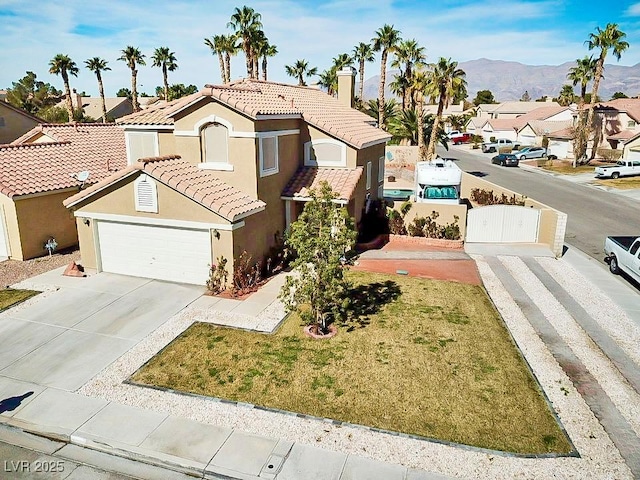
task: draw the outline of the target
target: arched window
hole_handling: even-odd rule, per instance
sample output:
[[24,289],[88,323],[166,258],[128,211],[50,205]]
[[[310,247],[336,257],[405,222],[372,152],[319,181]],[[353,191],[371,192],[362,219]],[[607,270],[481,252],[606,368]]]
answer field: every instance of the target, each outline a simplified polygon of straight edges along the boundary
[[307,142],[304,144],[305,152],[305,165],[309,166],[330,167],[346,167],[346,144],[332,139],[319,139]]
[[228,151],[228,146],[229,132],[227,127],[219,123],[212,123],[205,126],[201,131],[202,145],[202,154],[203,162],[209,164],[229,164]]

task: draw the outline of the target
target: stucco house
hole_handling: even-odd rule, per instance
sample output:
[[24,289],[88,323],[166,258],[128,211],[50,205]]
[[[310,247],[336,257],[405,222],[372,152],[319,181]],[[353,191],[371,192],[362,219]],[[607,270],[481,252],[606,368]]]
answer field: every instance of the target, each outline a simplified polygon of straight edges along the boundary
[[556,131],[572,126],[576,115],[575,109],[570,106],[543,106],[528,113],[518,117],[514,121],[514,127],[517,132],[517,141],[523,145],[541,145],[544,136]]
[[617,99],[598,104],[594,108],[595,130],[594,141],[597,146],[617,150],[622,150],[624,145],[640,131],[640,99],[634,98],[626,98],[624,99]]
[[119,120],[126,138],[129,167],[66,200],[65,204],[76,216],[83,266],[98,270],[202,285],[208,277],[209,265],[222,256],[227,259],[230,273],[236,260],[244,250],[256,261],[262,260],[277,239],[298,216],[309,197],[308,192],[323,180],[328,181],[336,195],[335,201],[345,206],[358,222],[368,198],[372,200],[382,196],[385,146],[390,135],[374,126],[373,119],[353,108],[354,70],[340,71],[338,99],[316,89],[248,79],[224,85],[208,85],[198,93],[169,103],[162,102]]
[[12,142],[30,130],[43,121],[27,112],[12,105],[0,99],[0,144],[7,144]]
[[24,260],[47,254],[43,244],[50,238],[54,238],[60,249],[78,244],[75,219],[63,205],[63,200],[79,191],[82,186],[95,183],[109,176],[116,170],[126,168],[126,151],[123,130],[113,124],[74,124],[52,125],[44,124],[34,128],[11,144],[0,146],[0,256],[18,260]]
[[[72,101],[72,105],[74,110],[82,109],[85,116],[97,121],[102,120],[102,99],[99,97],[92,97],[82,96],[73,89],[71,97]],[[105,106],[107,114],[107,122],[112,122],[117,119],[130,114],[133,112],[133,106],[131,101],[125,97],[105,97]],[[56,106],[66,108],[65,100],[61,100]]]
[[495,104],[480,104],[476,110],[476,117],[488,119],[501,119],[516,118],[544,106],[560,106],[557,102],[550,101],[542,102],[533,102],[509,101]]

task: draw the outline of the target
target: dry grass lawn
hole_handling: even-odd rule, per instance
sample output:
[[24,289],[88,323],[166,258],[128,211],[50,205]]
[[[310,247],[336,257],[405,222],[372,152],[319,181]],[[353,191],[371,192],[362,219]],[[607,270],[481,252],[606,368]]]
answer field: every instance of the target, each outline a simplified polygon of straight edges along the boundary
[[36,291],[26,290],[22,290],[6,288],[0,290],[0,311],[7,309],[14,305],[24,301],[36,295],[41,292]]
[[620,189],[640,189],[640,176],[636,176],[634,177],[627,177],[615,179],[603,179],[595,180],[594,183],[609,187]]
[[338,335],[330,340],[311,340],[303,335],[299,317],[292,315],[274,335],[268,335],[196,323],[134,375],[133,381],[380,428],[487,448],[524,453],[570,452],[570,445],[555,420],[503,323],[482,287],[451,282],[351,271],[349,275],[356,286],[352,296],[354,304],[349,321],[340,325]]
[[571,162],[554,160],[553,162],[549,161],[545,164],[540,163],[539,166],[545,170],[556,173],[567,175],[572,175],[586,173],[593,173],[594,171],[595,165],[579,165],[574,169]]

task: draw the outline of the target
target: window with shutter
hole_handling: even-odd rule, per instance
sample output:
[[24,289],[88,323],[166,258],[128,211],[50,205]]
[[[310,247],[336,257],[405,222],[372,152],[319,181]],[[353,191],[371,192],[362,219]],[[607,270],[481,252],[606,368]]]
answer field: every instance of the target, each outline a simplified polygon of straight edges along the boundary
[[127,145],[128,161],[129,164],[134,164],[138,159],[143,158],[155,157],[159,155],[158,150],[157,132],[126,132]]
[[278,139],[275,137],[266,137],[260,138],[260,175],[262,177],[278,173],[279,169],[278,160]]
[[366,188],[368,191],[371,187],[372,167],[372,162],[367,162],[366,167]]
[[383,156],[379,158],[378,175],[378,182],[382,182],[384,181],[385,167],[385,157]]
[[158,213],[157,190],[155,181],[146,174],[142,174],[134,183],[135,199],[135,205],[136,211],[152,213]]
[[228,164],[228,139],[229,135],[227,127],[218,123],[213,123],[206,126],[202,131],[203,159],[204,163],[224,164]]

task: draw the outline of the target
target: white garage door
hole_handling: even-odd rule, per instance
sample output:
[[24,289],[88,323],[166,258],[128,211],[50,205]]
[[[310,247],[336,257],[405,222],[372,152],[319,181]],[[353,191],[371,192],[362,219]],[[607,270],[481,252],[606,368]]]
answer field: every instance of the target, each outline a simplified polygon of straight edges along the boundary
[[626,157],[627,160],[640,160],[640,151],[630,150],[629,150]]
[[0,257],[8,257],[8,252],[7,237],[5,225],[5,220],[3,212],[0,206]]
[[550,155],[554,155],[561,159],[567,158],[568,150],[568,143],[566,142],[554,141],[550,141],[548,151]]
[[211,259],[211,243],[209,230],[198,230],[98,221],[98,241],[100,252],[102,270],[108,272],[185,283],[204,285],[208,276]]

